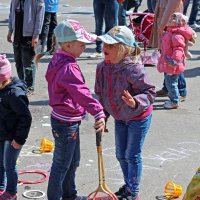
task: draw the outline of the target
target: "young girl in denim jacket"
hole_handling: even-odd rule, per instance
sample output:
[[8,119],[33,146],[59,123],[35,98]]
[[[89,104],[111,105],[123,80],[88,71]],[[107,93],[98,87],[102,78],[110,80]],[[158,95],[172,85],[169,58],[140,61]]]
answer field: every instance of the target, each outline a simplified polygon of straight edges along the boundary
[[186,16],[181,13],[177,12],[178,13],[173,13],[170,19],[169,20],[166,31],[163,35],[161,39],[162,40],[161,45],[161,55],[158,62],[157,68],[159,72],[164,72],[164,76],[166,87],[168,91],[168,95],[170,100],[165,102],[164,104],[164,108],[169,109],[174,109],[178,108],[180,99],[179,100],[178,79],[179,75],[184,72],[185,66],[185,58],[187,54],[186,50],[188,41],[189,40],[194,36],[194,31],[188,26],[187,25],[187,16]]
[[104,42],[103,49],[105,60],[97,65],[95,91],[107,114],[107,118],[111,114],[115,120],[115,136],[116,156],[120,164],[124,179],[124,185],[115,194],[120,198],[129,198],[134,200],[138,200],[139,187],[142,173],[142,148],[145,137],[149,129],[151,121],[153,106],[152,107],[155,97],[155,88],[149,80],[146,73],[143,65],[139,61],[140,50],[135,41],[133,33],[125,26],[116,26],[109,31],[106,35],[100,36],[96,38]]
[[56,27],[54,32],[56,39],[60,46],[60,48],[55,52],[46,72],[46,79],[48,83],[49,103],[52,108],[51,119],[52,132],[55,140],[55,146],[52,165],[49,179],[47,195],[49,200],[53,200],[68,199],[73,200],[77,198],[77,193],[75,181],[76,170],[79,165],[80,159],[80,146],[79,127],[86,114],[86,111],[90,113],[96,120],[94,127],[98,132],[104,131],[105,121],[105,115],[103,111],[103,108],[97,100],[93,98],[88,88],[85,83],[84,77],[76,60],[85,49],[85,43],[92,43],[96,38],[94,35],[87,33],[83,26],[78,22],[74,20],[64,20]]
[[26,93],[26,87],[22,81],[15,77],[11,77],[11,65],[5,55],[0,55],[0,200],[17,200],[17,191],[18,175],[16,162],[22,148],[22,147],[26,141],[30,128],[32,119],[31,114],[28,107],[29,102]]

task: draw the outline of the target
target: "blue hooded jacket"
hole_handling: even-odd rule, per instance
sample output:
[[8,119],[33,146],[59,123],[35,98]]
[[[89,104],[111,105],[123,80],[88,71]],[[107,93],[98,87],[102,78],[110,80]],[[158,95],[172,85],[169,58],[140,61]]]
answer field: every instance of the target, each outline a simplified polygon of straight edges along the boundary
[[12,78],[12,82],[5,87],[5,88],[0,90],[0,141],[10,140],[11,141],[14,139],[18,144],[23,145],[25,142],[29,132],[31,125],[32,119],[31,114],[28,107],[29,102],[27,97],[26,94],[26,87],[24,83],[20,80],[17,78]]

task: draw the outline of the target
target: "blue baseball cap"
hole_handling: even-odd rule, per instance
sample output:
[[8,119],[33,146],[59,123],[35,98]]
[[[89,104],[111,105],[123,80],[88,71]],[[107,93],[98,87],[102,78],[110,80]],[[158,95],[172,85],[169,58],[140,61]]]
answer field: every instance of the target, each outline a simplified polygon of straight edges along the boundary
[[116,26],[114,27],[104,35],[96,37],[98,38],[96,39],[102,41],[107,44],[111,44],[122,43],[128,46],[133,47],[137,46],[137,42],[135,40],[135,36],[131,30],[128,27],[124,26]]
[[95,41],[97,36],[93,34],[87,32],[84,27],[80,24],[80,22],[74,20],[68,19],[70,20],[64,20],[59,24],[58,25],[54,30],[54,32],[56,39],[57,42],[63,42],[80,41],[86,43],[91,43]]

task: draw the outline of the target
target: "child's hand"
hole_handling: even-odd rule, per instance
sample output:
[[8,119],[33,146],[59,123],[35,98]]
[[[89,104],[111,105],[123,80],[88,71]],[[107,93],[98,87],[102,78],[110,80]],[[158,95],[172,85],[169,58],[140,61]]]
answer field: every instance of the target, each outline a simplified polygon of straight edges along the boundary
[[104,133],[108,133],[109,132],[107,128],[107,124],[108,118],[105,118],[105,124]]
[[103,118],[99,119],[95,122],[94,127],[96,130],[96,132],[104,132],[105,126],[105,120],[106,119]]
[[22,147],[23,146],[19,144],[13,139],[11,143],[11,146],[13,146],[13,148],[17,149],[21,149]]
[[12,43],[12,33],[10,32],[8,32],[7,37],[7,41],[11,43]]
[[37,37],[32,37],[32,44],[31,44],[33,48],[34,46],[34,49],[37,45],[39,41],[39,38]]
[[133,108],[137,107],[136,106],[136,103],[134,99],[127,90],[124,90],[124,96],[122,96],[122,98],[127,105]]

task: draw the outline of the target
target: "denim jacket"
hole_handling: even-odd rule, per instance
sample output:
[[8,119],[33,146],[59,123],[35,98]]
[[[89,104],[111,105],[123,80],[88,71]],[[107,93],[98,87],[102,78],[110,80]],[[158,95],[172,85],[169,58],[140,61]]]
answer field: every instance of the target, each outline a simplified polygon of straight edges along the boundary
[[[129,121],[130,120],[135,120],[134,118],[140,116],[144,113],[152,110],[152,105],[154,101],[156,93],[155,92],[155,87],[149,80],[146,73],[143,65],[139,64],[134,64],[134,63],[131,57],[127,57],[119,63],[114,65],[115,64],[106,64],[104,60],[102,63],[98,64],[96,74],[95,92],[98,96],[101,103],[106,111],[116,119],[119,120]],[[133,97],[136,102],[136,108],[132,108],[125,103],[122,99],[123,93],[124,95],[124,90],[128,90]]]
[[[45,9],[44,0],[25,0],[24,5],[24,12],[23,31],[23,36],[31,36],[38,37],[42,29],[43,22]],[[19,0],[11,0],[10,8],[9,21],[9,26],[8,24],[9,32],[11,33],[15,32],[15,16],[16,8],[18,4]]]

